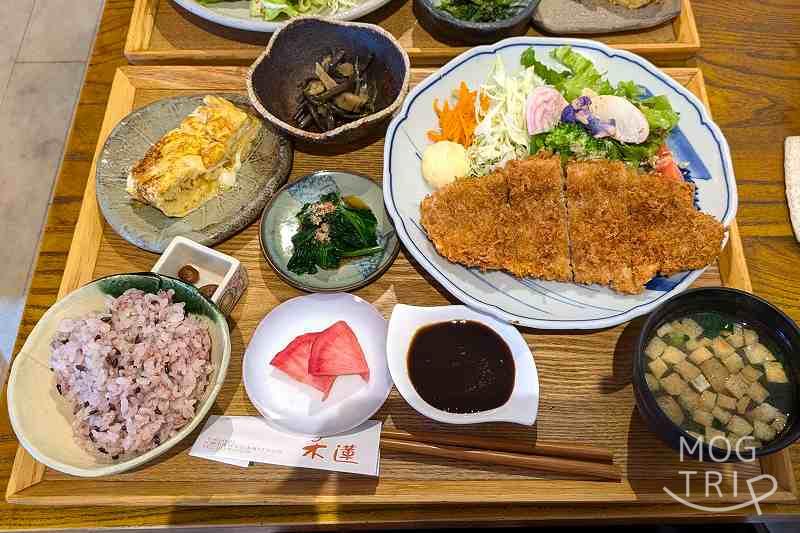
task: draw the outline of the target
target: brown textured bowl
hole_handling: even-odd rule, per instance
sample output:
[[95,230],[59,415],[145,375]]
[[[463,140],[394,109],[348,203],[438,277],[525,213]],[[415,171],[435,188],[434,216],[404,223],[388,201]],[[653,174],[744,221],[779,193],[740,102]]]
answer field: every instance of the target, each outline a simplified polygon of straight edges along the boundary
[[[380,27],[369,24],[328,20],[314,17],[300,17],[291,21],[274,33],[265,50],[249,69],[247,80],[248,92],[253,106],[273,125],[292,136],[314,143],[347,143],[375,134],[386,127],[390,118],[399,108],[408,90],[410,79],[410,62],[407,54],[393,36]],[[372,69],[378,89],[377,112],[323,133],[307,131],[292,125],[292,116],[304,81],[313,75],[315,62],[331,49],[343,49],[349,54],[363,56],[374,53]]]

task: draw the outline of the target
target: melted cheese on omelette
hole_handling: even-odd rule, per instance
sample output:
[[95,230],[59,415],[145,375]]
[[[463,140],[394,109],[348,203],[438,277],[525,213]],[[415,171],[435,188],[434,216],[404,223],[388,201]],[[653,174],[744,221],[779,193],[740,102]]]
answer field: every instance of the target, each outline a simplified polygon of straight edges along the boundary
[[206,96],[200,106],[182,121],[180,125],[166,134],[148,150],[143,159],[132,168],[128,176],[126,189],[133,198],[157,208],[170,217],[183,217],[217,195],[222,191],[235,185],[237,173],[260,127],[260,120],[225,99],[214,96]]

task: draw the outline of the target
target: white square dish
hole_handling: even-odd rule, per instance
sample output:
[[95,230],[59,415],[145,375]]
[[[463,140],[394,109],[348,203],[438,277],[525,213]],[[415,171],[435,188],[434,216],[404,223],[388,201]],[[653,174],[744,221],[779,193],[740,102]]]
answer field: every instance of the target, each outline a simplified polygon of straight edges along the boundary
[[218,286],[210,298],[221,310],[225,315],[229,315],[241,297],[248,284],[248,279],[246,271],[239,261],[233,257],[200,244],[190,239],[178,235],[172,240],[151,270],[156,273],[177,278],[179,270],[183,267],[189,265],[198,270],[199,278],[194,285],[199,288],[211,284]]

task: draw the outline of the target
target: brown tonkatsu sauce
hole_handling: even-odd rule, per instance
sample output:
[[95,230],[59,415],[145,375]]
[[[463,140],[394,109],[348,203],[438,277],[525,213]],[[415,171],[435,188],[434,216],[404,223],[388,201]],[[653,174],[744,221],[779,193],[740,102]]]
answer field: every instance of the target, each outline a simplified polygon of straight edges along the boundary
[[435,408],[452,413],[474,413],[497,408],[507,402],[513,390],[515,378],[515,365],[510,349],[503,339],[489,327],[475,321],[457,320],[432,324],[418,329],[411,342],[408,355],[408,371],[413,386],[423,399]]

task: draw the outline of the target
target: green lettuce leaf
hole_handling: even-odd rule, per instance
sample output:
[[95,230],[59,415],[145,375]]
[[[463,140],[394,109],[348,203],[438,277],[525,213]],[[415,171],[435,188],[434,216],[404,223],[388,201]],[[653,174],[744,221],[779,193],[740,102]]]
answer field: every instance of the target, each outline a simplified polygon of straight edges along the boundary
[[526,50],[521,54],[520,60],[521,66],[528,68],[533,67],[535,74],[541,78],[546,83],[555,87],[558,87],[565,80],[568,75],[566,72],[561,72],[551,69],[536,59],[535,50],[531,47]]
[[635,101],[640,109],[647,119],[651,129],[664,130],[668,131],[674,128],[678,124],[679,118],[679,114],[674,111],[667,97],[663,95],[659,95],[644,99]]
[[568,77],[557,87],[569,102],[580,96],[584,88],[589,88],[600,94],[614,94],[614,88],[594,66],[592,62],[580,54],[573,51],[569,45],[552,50],[551,56],[571,71],[572,76]]

